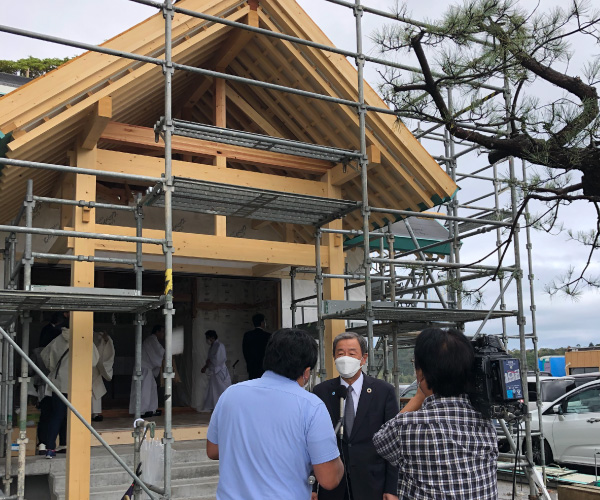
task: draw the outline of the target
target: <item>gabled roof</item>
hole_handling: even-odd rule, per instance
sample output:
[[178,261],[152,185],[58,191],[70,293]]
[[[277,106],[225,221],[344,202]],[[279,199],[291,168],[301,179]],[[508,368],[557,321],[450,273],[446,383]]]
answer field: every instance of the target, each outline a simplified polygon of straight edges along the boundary
[[[112,121],[150,128],[163,113],[164,83],[161,67],[88,51],[47,74],[0,98],[0,133],[13,135],[5,153],[9,158],[64,164],[68,164],[67,152],[72,149],[88,118],[101,98],[112,97]],[[234,28],[176,14],[173,23],[173,60],[182,64],[213,69],[219,64],[226,65],[226,72],[252,79],[266,81],[356,101],[357,70],[343,56],[256,34],[250,34]],[[367,142],[373,163],[369,167],[369,202],[375,206],[423,211],[452,196],[457,187],[406,127],[389,115],[369,113],[367,121]],[[345,106],[228,81],[227,127],[231,128],[353,150],[359,149],[357,116],[354,110]],[[332,43],[294,0],[260,0],[258,14],[252,12],[249,5],[238,0],[181,0],[177,6],[242,22],[257,16],[260,27],[289,34],[328,45]],[[213,114],[212,79],[176,70],[172,85],[175,116],[211,125]],[[33,178],[35,194],[48,195],[58,174],[10,166],[0,172],[0,214],[7,220],[17,211],[24,195],[26,178]],[[161,12],[106,42],[102,46],[161,58],[164,47],[164,21]],[[332,170],[345,199],[356,200],[361,198],[360,178],[353,174],[350,166],[345,170],[332,164],[323,168]],[[317,180],[324,172],[279,169],[232,162],[231,167]],[[370,106],[386,107],[380,97],[367,84],[364,97]],[[127,151],[127,146],[115,143],[108,135],[98,143],[100,148]],[[350,215],[346,223],[360,228],[359,218]],[[374,226],[386,223],[382,216],[374,215]]]

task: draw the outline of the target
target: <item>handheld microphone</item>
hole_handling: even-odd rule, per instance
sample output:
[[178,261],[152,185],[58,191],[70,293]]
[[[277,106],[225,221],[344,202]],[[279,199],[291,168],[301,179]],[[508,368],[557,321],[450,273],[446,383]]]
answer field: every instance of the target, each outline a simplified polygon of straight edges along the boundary
[[341,440],[343,437],[343,429],[344,407],[344,402],[347,396],[347,387],[340,385],[335,391],[334,395],[339,398],[340,406],[340,418],[335,428],[334,432],[337,434],[339,430],[339,436]]

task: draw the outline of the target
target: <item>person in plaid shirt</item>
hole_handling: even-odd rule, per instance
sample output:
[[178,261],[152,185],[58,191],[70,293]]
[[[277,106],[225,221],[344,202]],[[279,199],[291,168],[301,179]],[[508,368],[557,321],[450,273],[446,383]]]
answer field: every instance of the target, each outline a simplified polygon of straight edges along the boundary
[[417,393],[394,419],[389,420],[374,436],[373,440],[376,450],[383,458],[399,468],[398,498],[406,500],[497,500],[497,437],[492,421],[483,417],[472,405],[466,393],[474,361],[474,353],[470,341],[461,333],[454,329],[429,328],[422,331],[417,338],[414,353],[414,363],[418,386]]

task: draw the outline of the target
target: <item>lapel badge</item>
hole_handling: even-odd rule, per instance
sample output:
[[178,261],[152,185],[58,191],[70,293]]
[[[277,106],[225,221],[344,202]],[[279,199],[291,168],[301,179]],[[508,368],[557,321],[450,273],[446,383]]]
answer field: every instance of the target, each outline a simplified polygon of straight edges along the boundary
[[367,393],[369,393],[369,395],[372,391],[373,390],[369,387],[368,389],[367,387]]

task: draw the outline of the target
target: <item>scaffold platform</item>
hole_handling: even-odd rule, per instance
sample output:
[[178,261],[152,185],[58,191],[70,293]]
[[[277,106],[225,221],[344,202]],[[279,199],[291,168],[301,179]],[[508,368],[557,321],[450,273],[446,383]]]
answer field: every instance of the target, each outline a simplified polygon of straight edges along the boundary
[[30,290],[0,290],[0,316],[9,314],[19,311],[33,310],[42,311],[82,311],[140,313],[161,307],[164,302],[164,296],[156,296],[140,295],[134,290],[48,286],[37,286]]
[[[253,188],[220,183],[175,177],[171,208],[178,210],[231,217],[239,217],[276,222],[318,226],[337,219],[360,207],[360,202],[335,199]],[[164,189],[162,184],[157,184],[146,197],[145,205],[164,207]]]

